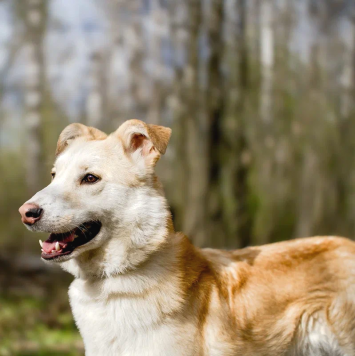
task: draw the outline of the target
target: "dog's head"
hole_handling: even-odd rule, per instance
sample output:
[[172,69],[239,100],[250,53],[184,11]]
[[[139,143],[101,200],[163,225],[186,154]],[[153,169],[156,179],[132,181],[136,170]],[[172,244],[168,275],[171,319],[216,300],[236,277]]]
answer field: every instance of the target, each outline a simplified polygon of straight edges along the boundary
[[[56,159],[52,172],[52,182],[45,188],[37,193],[19,209],[23,222],[29,230],[50,233],[49,238],[42,243],[42,258],[49,261],[62,262],[79,256],[85,252],[102,247],[108,253],[126,254],[133,249],[139,249],[148,243],[148,232],[157,228],[166,217],[165,201],[154,174],[154,167],[161,155],[165,153],[171,132],[169,128],[147,124],[138,120],[129,120],[123,124],[112,134],[108,135],[96,129],[79,124],[72,124],[65,128],[59,137],[56,152]],[[117,245],[111,245],[107,242],[115,237]],[[109,251],[111,247],[114,251]]]

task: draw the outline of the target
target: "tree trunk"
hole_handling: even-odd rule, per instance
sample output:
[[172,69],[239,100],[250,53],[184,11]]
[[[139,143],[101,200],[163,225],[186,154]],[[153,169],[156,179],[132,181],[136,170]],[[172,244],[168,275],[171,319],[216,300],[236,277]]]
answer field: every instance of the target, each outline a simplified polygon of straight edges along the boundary
[[246,105],[248,100],[249,76],[247,38],[247,26],[246,22],[247,16],[247,5],[246,0],[239,0],[235,8],[234,13],[237,20],[237,26],[235,29],[235,46],[230,46],[232,52],[235,52],[236,58],[237,68],[233,68],[233,53],[231,53],[229,64],[231,73],[230,80],[226,87],[226,114],[222,117],[221,144],[222,154],[220,160],[222,167],[220,187],[223,204],[223,223],[226,228],[227,242],[226,246],[231,248],[244,247],[250,244],[251,240],[252,217],[248,208],[248,198],[249,194],[248,177],[249,164],[248,159],[250,152],[246,135],[245,118]]
[[261,3],[261,9],[260,13],[261,17],[261,24],[260,28],[261,32],[261,71],[262,75],[261,92],[261,96],[260,115],[264,123],[270,123],[272,120],[272,90],[273,74],[274,52],[274,38],[272,21],[273,22],[273,0],[259,0]]
[[206,21],[206,32],[209,49],[209,57],[206,64],[206,74],[207,80],[204,99],[205,117],[205,127],[207,147],[205,153],[207,170],[206,195],[206,199],[204,204],[207,208],[205,218],[208,229],[208,234],[206,237],[206,244],[210,246],[220,246],[226,239],[225,231],[222,224],[222,199],[219,185],[220,173],[220,156],[219,145],[221,138],[220,121],[223,115],[223,82],[221,73],[223,56],[223,10],[224,2],[216,0],[211,1],[207,20]]
[[[223,10],[221,2],[214,8],[215,18],[215,33],[211,33],[211,40],[214,44],[214,57],[211,58],[209,71],[211,80],[208,84],[208,88],[212,88],[206,102],[209,111],[211,127],[210,152],[209,156],[212,161],[210,167],[210,180],[208,189],[210,196],[210,208],[208,220],[212,237],[211,245],[230,248],[243,247],[250,243],[251,223],[247,205],[248,187],[247,181],[248,175],[248,166],[242,159],[248,155],[246,132],[244,125],[244,115],[247,98],[248,82],[248,66],[246,28],[247,8],[245,0],[240,0],[228,4],[227,9]],[[222,23],[226,23],[226,44],[222,44]],[[225,83],[220,72],[223,62],[227,71]],[[226,14],[225,20],[222,14]]]
[[[197,245],[203,245],[206,238],[205,211],[206,175],[207,175],[205,163],[206,156],[204,148],[206,144],[204,137],[204,132],[203,125],[201,121],[200,110],[199,67],[199,48],[198,44],[201,24],[201,5],[200,0],[186,0],[185,5],[188,16],[185,23],[187,27],[186,33],[181,27],[179,36],[186,34],[185,44],[186,56],[186,62],[181,70],[178,66],[176,70],[176,85],[178,93],[176,102],[175,115],[174,120],[177,133],[175,142],[176,154],[179,170],[177,177],[177,192],[181,197],[176,211],[177,223],[182,225],[183,231],[187,233]],[[181,37],[177,39],[180,43],[175,43],[177,46],[181,46]]]
[[162,60],[162,46],[164,45],[163,40],[167,30],[167,13],[163,8],[159,0],[153,0],[151,4],[151,8],[150,21],[152,29],[151,31],[152,41],[151,46],[149,46],[148,53],[151,69],[149,86],[151,87],[151,98],[147,114],[147,122],[155,124],[164,124],[161,117],[164,101],[165,103],[167,92],[163,86],[164,78],[165,65]]
[[106,78],[107,58],[107,54],[105,50],[101,50],[103,51],[98,51],[93,54],[91,60],[91,72],[90,70],[91,88],[90,92],[88,95],[86,103],[86,123],[90,126],[102,128],[107,124],[107,114],[106,110],[107,102],[107,82]]
[[24,20],[26,28],[26,33],[25,52],[27,57],[26,70],[26,75],[24,83],[25,99],[25,116],[24,121],[26,133],[26,180],[28,185],[28,189],[31,194],[37,191],[41,186],[41,167],[42,149],[41,145],[42,139],[41,134],[43,94],[44,90],[45,75],[43,49],[43,42],[46,20],[46,0],[26,0],[24,4]]

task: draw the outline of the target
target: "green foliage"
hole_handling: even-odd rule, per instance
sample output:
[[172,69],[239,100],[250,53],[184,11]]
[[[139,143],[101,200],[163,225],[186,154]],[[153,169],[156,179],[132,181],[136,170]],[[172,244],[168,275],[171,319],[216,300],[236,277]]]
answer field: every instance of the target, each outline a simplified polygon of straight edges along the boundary
[[20,254],[25,248],[27,252],[34,251],[38,252],[37,245],[40,234],[36,238],[26,230],[20,221],[20,217],[18,211],[19,207],[30,197],[26,188],[26,177],[23,159],[24,156],[19,152],[15,150],[2,150],[0,153],[0,214],[0,247],[4,250],[9,250]]
[[68,307],[53,314],[53,310],[49,309],[50,303],[59,302],[55,300],[45,299],[5,297],[0,297],[0,356],[8,356],[57,355],[76,356],[83,355],[83,347],[81,339],[73,321],[71,313]]

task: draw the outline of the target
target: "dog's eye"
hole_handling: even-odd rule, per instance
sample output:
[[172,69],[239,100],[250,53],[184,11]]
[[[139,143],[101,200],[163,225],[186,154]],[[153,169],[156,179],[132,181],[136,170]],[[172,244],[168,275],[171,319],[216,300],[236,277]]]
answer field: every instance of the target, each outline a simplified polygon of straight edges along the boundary
[[51,172],[52,181],[55,177],[55,172]]
[[96,182],[100,179],[92,174],[88,174],[82,179],[82,183],[87,183],[91,184]]

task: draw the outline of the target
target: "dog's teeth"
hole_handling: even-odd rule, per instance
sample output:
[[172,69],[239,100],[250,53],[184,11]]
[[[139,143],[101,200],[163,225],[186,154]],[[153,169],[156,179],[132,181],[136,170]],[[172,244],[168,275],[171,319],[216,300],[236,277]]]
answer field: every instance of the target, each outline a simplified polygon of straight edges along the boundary
[[45,250],[41,249],[42,252],[45,252],[43,251]]
[[55,253],[56,251],[54,248],[51,252],[51,253]]
[[57,251],[59,251],[61,249],[58,241],[57,241],[55,245],[56,252]]
[[42,240],[39,240],[39,243],[41,247],[43,247],[43,243]]

